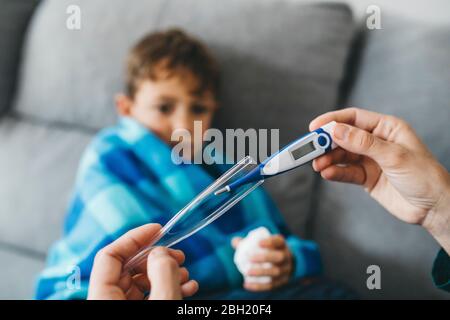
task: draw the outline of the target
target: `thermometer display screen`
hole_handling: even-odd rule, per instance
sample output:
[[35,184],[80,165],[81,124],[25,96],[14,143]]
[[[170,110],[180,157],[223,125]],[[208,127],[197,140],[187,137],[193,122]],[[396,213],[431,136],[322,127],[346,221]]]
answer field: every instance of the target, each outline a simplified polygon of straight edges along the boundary
[[313,142],[313,141],[310,142],[296,149],[290,151],[294,159],[297,160],[310,153],[316,150],[315,149]]

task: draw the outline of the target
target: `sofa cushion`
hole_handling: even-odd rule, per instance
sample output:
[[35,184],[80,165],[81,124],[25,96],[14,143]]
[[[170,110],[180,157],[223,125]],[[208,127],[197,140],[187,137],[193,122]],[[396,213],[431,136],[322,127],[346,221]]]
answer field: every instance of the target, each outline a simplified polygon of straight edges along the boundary
[[22,252],[13,250],[5,250],[0,243],[0,261],[2,261],[2,271],[0,275],[0,299],[32,299],[34,292],[34,287],[37,275],[44,267],[44,263],[43,259],[37,259],[23,254]]
[[0,0],[0,53],[0,117],[10,106],[16,85],[17,72],[20,59],[23,40],[28,22],[38,1],[36,0]]
[[[354,27],[351,13],[347,6],[335,4],[306,4],[287,1],[255,0],[243,1],[173,0],[165,1],[163,7],[161,1],[133,1],[133,6],[127,1],[65,1],[45,1],[35,20],[27,46],[21,88],[16,107],[18,113],[48,120],[80,124],[96,129],[114,122],[113,94],[123,87],[122,69],[128,47],[145,33],[156,28],[181,27],[203,39],[217,56],[223,71],[222,107],[217,117],[219,128],[281,128],[281,145],[304,133],[311,118],[334,107]],[[267,184],[294,230],[303,235],[305,220],[309,211],[313,176],[311,170],[304,168]],[[82,28],[78,31],[70,31],[59,26],[64,24],[64,15],[59,14],[69,3],[80,3],[82,10]]]
[[[323,183],[317,218],[315,222],[316,238],[320,244],[329,275],[338,279],[346,279],[366,298],[449,298],[448,294],[433,287],[431,276],[432,263],[439,247],[431,236],[419,227],[405,224],[395,219],[357,187],[334,183]],[[437,27],[423,24],[391,15],[383,14],[383,30],[370,31],[366,32],[360,64],[347,105],[360,107],[383,113],[392,114],[405,119],[413,126],[432,151],[446,167],[450,170],[450,127],[448,121],[450,117],[450,75],[449,71],[450,61],[450,25]],[[382,289],[369,291],[366,286],[366,268],[372,264],[380,265],[381,271]]]
[[2,177],[0,185],[0,242],[9,243],[45,253],[51,243],[57,239],[61,233],[64,215],[71,193],[79,160],[82,152],[90,139],[91,135],[69,130],[50,128],[37,124],[23,122],[6,116],[0,123],[0,176]]

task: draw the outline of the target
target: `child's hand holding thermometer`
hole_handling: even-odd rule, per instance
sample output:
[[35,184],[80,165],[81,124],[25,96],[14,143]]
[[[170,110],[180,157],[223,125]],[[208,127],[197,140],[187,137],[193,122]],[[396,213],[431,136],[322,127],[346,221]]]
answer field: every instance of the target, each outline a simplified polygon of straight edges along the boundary
[[318,157],[338,147],[333,141],[331,137],[331,131],[337,122],[333,121],[298,139],[271,156],[247,174],[234,182],[216,191],[214,195],[217,195],[234,190],[239,187],[248,183],[272,177],[295,168],[309,162]]

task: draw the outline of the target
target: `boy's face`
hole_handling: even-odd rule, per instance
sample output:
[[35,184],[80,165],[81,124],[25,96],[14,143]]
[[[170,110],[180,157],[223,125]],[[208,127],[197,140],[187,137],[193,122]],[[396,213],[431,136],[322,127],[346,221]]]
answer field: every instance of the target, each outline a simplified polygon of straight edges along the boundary
[[[206,91],[200,94],[195,92],[198,87],[198,80],[189,70],[180,70],[170,73],[164,70],[158,70],[156,80],[149,79],[140,83],[133,99],[124,95],[117,96],[116,101],[119,114],[133,118],[155,133],[164,141],[173,146],[179,142],[170,140],[173,132],[178,129],[186,129],[190,132],[192,140],[194,137],[194,121],[202,121],[202,135],[210,127],[213,115],[217,107],[217,103],[215,97],[211,91]],[[199,151],[193,149],[193,140],[190,142],[192,155]]]

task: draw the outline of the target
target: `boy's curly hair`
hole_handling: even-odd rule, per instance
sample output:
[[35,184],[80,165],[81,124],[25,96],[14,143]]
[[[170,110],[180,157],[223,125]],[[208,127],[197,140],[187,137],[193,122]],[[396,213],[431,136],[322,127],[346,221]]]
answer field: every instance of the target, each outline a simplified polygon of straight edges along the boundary
[[164,62],[164,67],[171,71],[175,71],[180,67],[185,68],[192,72],[199,80],[199,85],[198,92],[202,93],[206,90],[211,90],[213,94],[217,97],[220,79],[219,68],[217,62],[207,48],[198,40],[179,29],[168,29],[170,30],[156,32],[149,34],[143,38],[133,47],[129,53],[127,61],[126,82],[126,90],[129,97],[133,98],[141,81],[148,79],[156,80],[155,67]]

